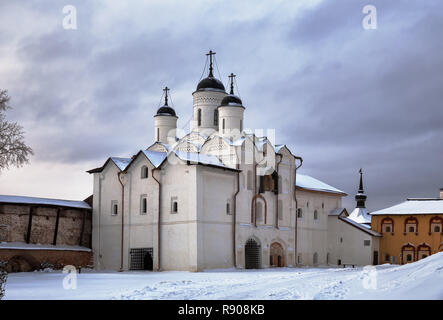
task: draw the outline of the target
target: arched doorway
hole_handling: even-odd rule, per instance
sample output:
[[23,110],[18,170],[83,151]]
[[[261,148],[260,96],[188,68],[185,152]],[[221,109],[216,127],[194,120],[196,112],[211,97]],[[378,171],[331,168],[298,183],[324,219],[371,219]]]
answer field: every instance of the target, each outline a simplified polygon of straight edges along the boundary
[[270,251],[270,266],[273,267],[285,267],[284,250],[280,243],[276,242],[275,242],[271,244]]
[[260,245],[253,239],[248,239],[245,246],[245,268],[248,269],[259,269],[261,266],[260,259],[261,261],[260,249]]
[[144,260],[144,270],[154,271],[153,270],[153,260],[152,255],[149,251],[145,253]]

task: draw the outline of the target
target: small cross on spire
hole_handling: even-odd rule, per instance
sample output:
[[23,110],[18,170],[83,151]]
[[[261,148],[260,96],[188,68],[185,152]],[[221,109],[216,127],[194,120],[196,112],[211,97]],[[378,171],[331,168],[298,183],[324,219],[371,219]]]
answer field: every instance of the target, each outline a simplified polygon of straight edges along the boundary
[[361,167],[359,171],[360,175],[360,179],[359,192],[363,192],[362,193],[364,192],[363,187],[363,180],[362,178],[363,172]]
[[236,75],[232,73],[229,75],[230,81],[230,94],[233,95],[234,93],[234,79],[236,76]]
[[216,54],[216,52],[214,52],[211,50],[205,55],[209,56],[210,60],[209,71],[209,77],[213,77],[213,65],[212,56]]
[[166,86],[163,90],[165,93],[165,105],[168,106],[168,92],[170,89]]

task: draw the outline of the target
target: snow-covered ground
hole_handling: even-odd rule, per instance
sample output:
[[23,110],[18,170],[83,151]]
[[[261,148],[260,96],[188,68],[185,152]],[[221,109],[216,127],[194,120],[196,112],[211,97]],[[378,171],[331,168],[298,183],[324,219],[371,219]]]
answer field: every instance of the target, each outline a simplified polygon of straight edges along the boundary
[[67,290],[63,288],[63,280],[66,275],[60,272],[38,272],[9,274],[6,290],[6,299],[443,299],[443,252],[414,263],[402,266],[382,265],[371,269],[355,268],[292,268],[253,270],[242,270],[226,269],[195,273],[187,272],[113,272],[101,273],[89,271],[77,275],[77,290]]

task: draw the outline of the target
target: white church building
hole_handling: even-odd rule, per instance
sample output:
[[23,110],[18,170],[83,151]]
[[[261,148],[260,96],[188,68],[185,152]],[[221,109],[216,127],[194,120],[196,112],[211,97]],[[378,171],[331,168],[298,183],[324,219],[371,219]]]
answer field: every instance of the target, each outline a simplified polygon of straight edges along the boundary
[[213,76],[213,51],[207,54],[209,61],[208,76],[200,81],[193,93],[193,117],[190,132],[180,138],[176,137],[178,115],[169,104],[168,87],[164,91],[165,101],[154,116],[155,142],[149,147],[128,158],[110,157],[101,167],[87,171],[94,175],[92,245],[95,269],[104,270],[179,270],[198,271],[217,268],[250,268],[291,267],[309,265],[371,265],[378,252],[379,234],[370,229],[370,215],[362,213],[365,197],[361,179],[356,210],[350,216],[342,206],[344,192],[314,178],[297,173],[303,159],[295,154],[284,144],[274,144],[273,137],[259,136],[243,128],[245,108],[241,99],[234,94],[234,75],[230,74],[230,94],[226,92],[224,84]]

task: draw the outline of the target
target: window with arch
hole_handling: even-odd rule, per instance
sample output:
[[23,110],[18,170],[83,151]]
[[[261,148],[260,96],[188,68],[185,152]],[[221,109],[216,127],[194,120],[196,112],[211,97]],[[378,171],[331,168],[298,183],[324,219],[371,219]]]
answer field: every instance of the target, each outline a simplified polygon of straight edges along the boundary
[[244,131],[243,130],[243,120],[240,120],[240,132]]
[[156,141],[159,141],[160,139],[160,134],[159,130],[161,129],[157,128],[156,133]]
[[141,198],[140,203],[140,214],[147,214],[147,196],[148,195],[144,194],[142,196],[141,194],[140,200]]
[[178,197],[171,197],[171,214],[177,214],[178,212]]
[[215,127],[216,126],[218,126],[218,120],[219,116],[218,109],[215,109],[214,112],[214,119],[213,119]]
[[202,118],[202,113],[201,109],[198,109],[197,114],[197,118],[198,126],[201,126]]
[[149,174],[148,167],[146,166],[142,166],[141,171],[141,179],[145,179],[148,178],[148,172]]
[[418,220],[414,217],[409,217],[405,219],[404,226],[404,233],[418,233]]
[[443,233],[442,229],[443,225],[443,220],[441,217],[435,216],[430,219],[429,226],[429,233]]
[[222,119],[222,131],[224,134],[225,130],[225,119]]
[[253,178],[252,171],[250,170],[248,170],[247,175],[247,189],[249,190],[253,190]]
[[316,210],[314,210],[314,220],[318,220],[318,211]]
[[302,218],[303,216],[302,208],[298,208],[297,211],[297,218]]
[[431,248],[428,244],[424,243],[421,243],[417,248],[417,260],[423,259],[431,255]]
[[412,262],[414,261],[415,252],[415,248],[412,244],[408,243],[408,244],[403,245],[401,252],[401,264]]
[[394,233],[394,223],[392,219],[393,218],[383,218],[381,222],[381,229],[382,233]]
[[230,201],[228,200],[226,204],[226,213],[227,215],[231,215]]
[[313,264],[316,265],[318,264],[318,255],[316,251],[313,255]]
[[284,213],[283,202],[282,200],[278,200],[278,220],[283,220]]
[[111,203],[111,215],[117,215],[118,213],[118,201],[116,200],[112,200]]
[[261,201],[256,201],[255,210],[256,208],[256,221],[262,222],[263,220],[263,205]]

